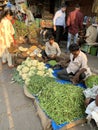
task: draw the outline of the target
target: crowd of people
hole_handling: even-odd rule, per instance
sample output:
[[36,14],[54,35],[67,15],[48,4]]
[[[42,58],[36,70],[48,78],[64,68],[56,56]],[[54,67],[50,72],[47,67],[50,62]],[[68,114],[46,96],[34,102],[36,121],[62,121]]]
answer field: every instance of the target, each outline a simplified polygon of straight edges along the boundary
[[[79,31],[82,29],[83,29],[83,15],[80,11],[80,7],[78,3],[75,7],[75,10],[70,13],[66,22],[65,21],[66,14],[65,13],[67,6],[64,4],[63,3],[60,10],[59,10],[55,13],[53,21],[54,25],[54,31],[56,32],[56,36],[50,35],[48,39],[49,39],[45,44],[45,50],[42,50],[42,55],[43,59],[47,60],[56,60],[61,55],[60,42],[62,34],[67,25],[68,27],[68,38],[66,51],[71,53],[70,54],[69,63],[67,67],[65,69],[64,66],[62,71],[58,73],[58,77],[62,79],[69,80],[70,80],[74,83],[80,82],[80,81],[84,79],[88,76],[92,74],[91,73],[90,69],[87,64],[88,61],[86,55],[82,52],[80,48],[80,44],[78,40]],[[12,60],[11,55],[8,50],[12,44],[15,46],[16,46],[14,37],[15,31],[14,29],[11,21],[13,17],[14,13],[15,12],[9,9],[5,9],[2,14],[0,20],[0,25],[1,29],[0,33],[1,49],[1,55],[0,55],[2,58],[2,64],[5,64],[7,61],[9,67],[14,67],[13,63],[12,65]],[[95,33],[93,37],[92,34],[91,35],[90,32],[93,28],[91,24],[90,30],[88,27],[86,35],[86,40],[84,41],[88,41],[90,35],[93,39],[94,41],[96,38]],[[18,12],[18,16],[20,21],[21,21],[21,14],[19,10]],[[94,32],[96,32],[96,30],[94,27]],[[71,41],[72,40],[74,41]]]
[[92,45],[96,44],[97,36],[97,31],[96,27],[93,26],[92,23],[91,19],[88,18],[86,25],[85,27],[83,24],[84,17],[82,12],[81,11],[80,5],[78,4],[75,5],[75,9],[68,14],[68,17],[66,14],[67,6],[63,4],[61,7],[61,9],[56,12],[53,20],[55,34],[56,34],[55,40],[60,46],[60,43],[61,37],[66,28],[68,29],[68,35],[66,48],[65,52],[69,52],[69,47],[71,43],[78,43],[79,45],[80,46],[86,43],[88,45]]

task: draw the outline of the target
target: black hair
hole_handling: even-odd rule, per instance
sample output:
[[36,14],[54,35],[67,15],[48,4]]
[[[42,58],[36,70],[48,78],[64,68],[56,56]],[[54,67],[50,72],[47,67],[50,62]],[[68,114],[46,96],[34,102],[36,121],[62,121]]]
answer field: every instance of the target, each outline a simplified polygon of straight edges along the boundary
[[78,51],[80,47],[78,46],[80,45],[74,43],[70,45],[69,48],[70,52],[77,51]]
[[13,16],[13,12],[9,9],[6,9],[1,13],[0,17],[0,21],[6,16],[9,14],[11,16]]
[[77,3],[75,6],[75,8],[80,8],[80,4]]
[[48,39],[50,40],[54,40],[54,36],[52,35],[50,35]]
[[61,6],[61,8],[67,7],[68,6],[64,3],[62,3]]

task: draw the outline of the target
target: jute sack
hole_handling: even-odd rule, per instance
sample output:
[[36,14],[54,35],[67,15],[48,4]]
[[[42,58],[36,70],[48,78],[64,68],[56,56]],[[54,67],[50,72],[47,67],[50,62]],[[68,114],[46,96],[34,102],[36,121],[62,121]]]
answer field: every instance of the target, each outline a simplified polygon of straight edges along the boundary
[[52,130],[51,121],[52,120],[48,118],[39,105],[39,104],[37,100],[35,100],[34,103],[34,105],[37,111],[37,114],[39,117],[40,118],[43,129],[44,130]]
[[27,97],[32,99],[35,100],[35,97],[33,95],[28,92],[26,85],[24,85],[24,93]]

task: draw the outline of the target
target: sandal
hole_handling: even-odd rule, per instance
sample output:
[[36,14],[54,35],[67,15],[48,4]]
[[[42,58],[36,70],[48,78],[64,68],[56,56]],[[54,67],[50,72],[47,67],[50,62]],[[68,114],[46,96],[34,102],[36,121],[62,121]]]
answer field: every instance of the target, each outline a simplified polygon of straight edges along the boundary
[[2,65],[6,64],[8,62],[2,62]]
[[10,68],[14,68],[14,65],[9,65],[11,66],[7,66]]

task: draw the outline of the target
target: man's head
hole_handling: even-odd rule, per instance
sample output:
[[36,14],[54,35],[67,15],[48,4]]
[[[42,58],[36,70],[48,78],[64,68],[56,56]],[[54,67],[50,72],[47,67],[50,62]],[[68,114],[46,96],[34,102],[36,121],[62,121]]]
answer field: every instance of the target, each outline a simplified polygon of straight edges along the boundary
[[52,36],[49,36],[49,43],[52,45],[54,42],[54,36],[50,35]]
[[78,4],[76,4],[75,7],[76,10],[80,10],[80,5]]
[[70,45],[69,48],[70,52],[76,57],[79,55],[80,51],[79,45],[74,43]]
[[62,12],[65,12],[67,7],[64,3],[62,3],[61,8]]
[[92,21],[89,17],[86,23],[87,28],[88,27],[92,24]]

